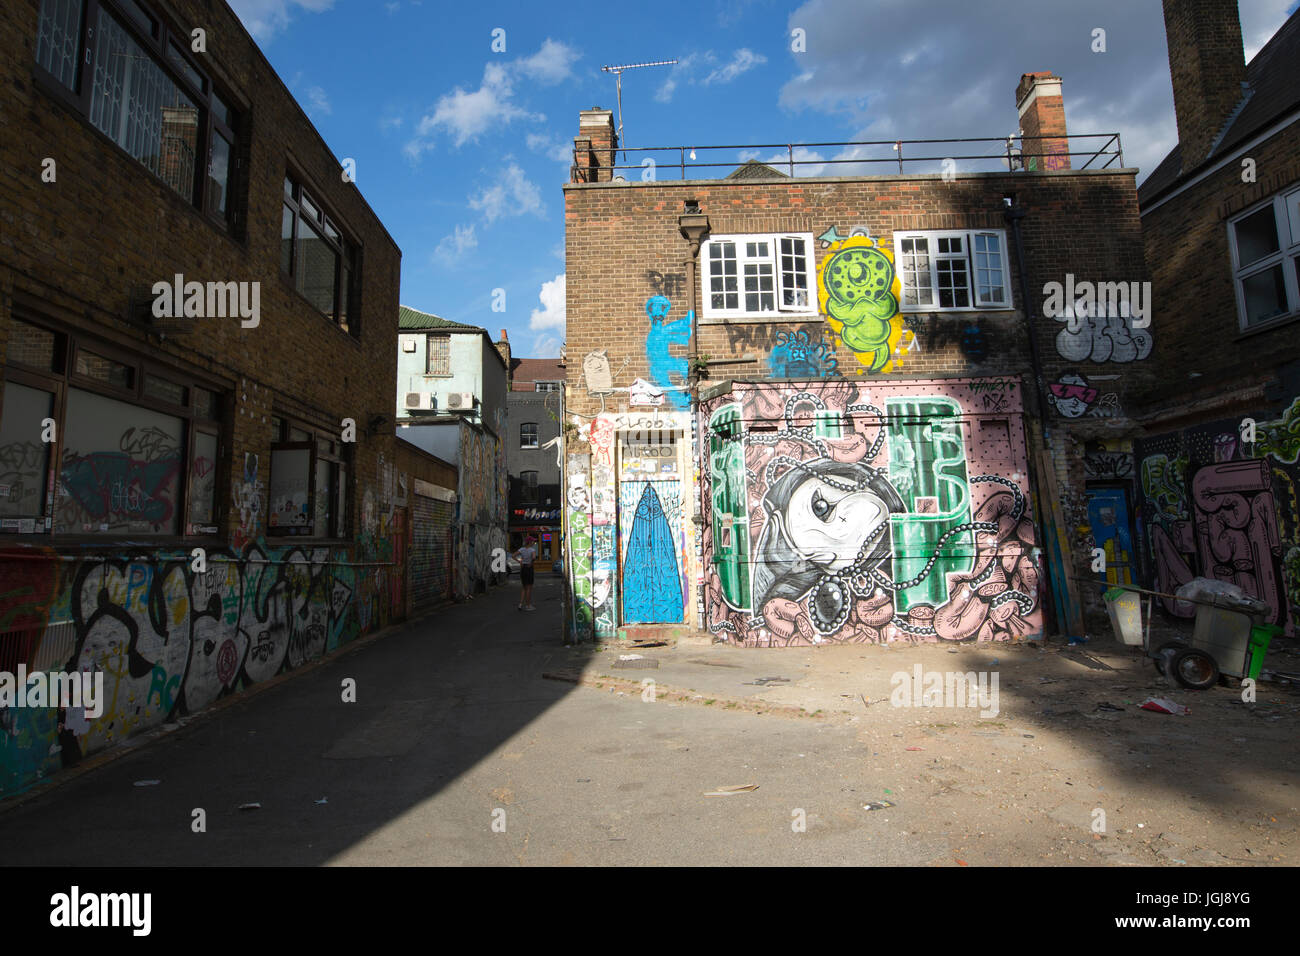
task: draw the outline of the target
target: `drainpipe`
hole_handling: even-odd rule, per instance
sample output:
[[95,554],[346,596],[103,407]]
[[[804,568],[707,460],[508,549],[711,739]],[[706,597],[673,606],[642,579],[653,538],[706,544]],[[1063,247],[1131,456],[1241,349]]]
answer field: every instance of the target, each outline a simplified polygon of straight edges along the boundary
[[[1035,390],[1040,421],[1045,426],[1047,405],[1045,384],[1036,332],[1036,316],[1031,296],[1020,225],[1020,220],[1027,216],[1024,207],[1015,204],[1015,198],[1012,194],[1004,197],[1004,220],[1011,226],[1022,301],[1025,309],[1025,318],[1029,336],[1032,371],[1035,379]],[[1046,427],[1042,431],[1041,444],[1046,447]]]
[[709,231],[708,217],[699,212],[698,202],[688,199],[685,204],[686,212],[679,217],[679,231],[688,243],[688,256],[684,262],[687,272],[687,286],[690,309],[697,316],[692,331],[690,354],[691,367],[690,374],[691,395],[695,395],[700,377],[696,364],[699,354],[698,313],[695,296],[697,263],[700,246]]
[[[1037,437],[1040,448],[1050,454],[1048,442],[1046,390],[1037,336],[1036,317],[1025,258],[1020,223],[1026,215],[1025,209],[1015,204],[1015,194],[1004,195],[1004,220],[1011,226],[1021,294],[1030,344],[1030,352],[1040,426]],[[1046,534],[1046,524],[1043,518],[1044,480],[1035,461],[1032,473],[1036,476],[1035,517],[1041,534]],[[1056,606],[1057,624],[1068,637],[1073,623],[1064,619],[1065,608]],[[1049,557],[1048,543],[1044,539],[1039,551],[1050,579],[1052,561]],[[1065,578],[1071,573],[1066,556],[1061,555],[1067,566],[1056,569],[1062,587],[1068,588]]]
[[[696,200],[686,200],[685,211],[679,218],[679,233],[688,241],[688,254],[684,263],[687,273],[687,286],[690,309],[695,315],[691,337],[688,406],[696,420],[694,431],[699,432],[701,457],[703,451],[703,432],[698,426],[698,404],[699,384],[702,377],[698,369],[699,345],[699,321],[700,311],[697,307],[696,296],[697,264],[700,247],[709,230],[708,217],[700,212]],[[703,536],[703,481],[696,488],[696,510],[693,520],[696,532],[696,548],[700,546]],[[696,595],[696,609],[702,602],[702,583]],[[698,466],[700,457],[693,455]]]

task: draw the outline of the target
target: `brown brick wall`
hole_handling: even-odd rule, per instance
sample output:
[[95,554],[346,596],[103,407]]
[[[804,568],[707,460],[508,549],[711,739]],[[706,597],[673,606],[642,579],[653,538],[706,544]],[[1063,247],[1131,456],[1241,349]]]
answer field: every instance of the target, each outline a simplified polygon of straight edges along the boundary
[[[1243,166],[1237,160],[1159,206],[1154,205],[1142,218],[1148,267],[1151,274],[1161,357],[1144,401],[1166,413],[1195,402],[1274,380],[1279,367],[1300,357],[1300,335],[1296,323],[1242,333],[1237,308],[1227,218],[1300,181],[1300,128],[1293,125],[1247,154],[1255,162],[1255,183],[1243,182]],[[1210,418],[1223,413],[1223,404],[1205,411]]]
[[[1108,390],[1123,392],[1152,360],[1124,365],[1068,362],[1054,344],[1063,322],[1041,318],[1043,283],[1063,280],[1067,272],[1092,281],[1145,280],[1133,172],[1064,173],[970,176],[946,184],[937,176],[891,177],[857,180],[800,180],[766,183],[686,182],[566,186],[567,337],[569,409],[587,416],[601,409],[600,399],[586,394],[581,359],[593,350],[607,349],[615,387],[626,387],[635,377],[651,378],[645,351],[647,298],[665,292],[674,305],[669,319],[683,316],[700,297],[699,278],[691,295],[686,295],[688,244],[679,234],[677,217],[691,198],[709,218],[711,233],[811,232],[816,238],[834,225],[843,235],[859,224],[880,238],[900,229],[1004,228],[1002,195],[1014,192],[1028,213],[1021,226],[1045,375],[1049,383],[1067,369],[1121,376]],[[918,334],[919,350],[903,351],[893,375],[979,374],[1031,374],[1015,255],[1009,250],[1015,311],[916,314],[904,320]],[[769,376],[767,360],[776,331],[793,326],[829,335],[830,328],[819,318],[807,322],[781,319],[766,323],[700,324],[699,351],[716,361],[756,356],[754,361],[713,366],[708,380]],[[961,346],[962,332],[972,325],[982,330],[987,351],[981,361],[968,358]],[[834,353],[842,374],[856,377],[866,371],[841,343]],[[627,396],[616,393],[603,401],[607,411],[622,410]],[[1153,359],[1160,349],[1160,332],[1153,328]],[[825,253],[822,242],[815,242],[818,266]],[[674,353],[687,357],[690,347],[677,346]]]
[[1236,0],[1163,0],[1170,71],[1175,95],[1175,109],[1184,170],[1191,170],[1203,160],[1231,111],[1243,95],[1241,84],[1245,77],[1242,35]]
[[[39,0],[20,0],[0,7],[0,118],[6,132],[0,144],[0,165],[6,184],[0,200],[0,355],[4,354],[9,318],[16,311],[55,319],[73,331],[93,335],[221,383],[232,397],[228,410],[232,447],[228,461],[241,462],[248,451],[269,462],[271,413],[286,413],[340,430],[344,417],[357,420],[356,475],[372,476],[382,452],[392,461],[391,434],[364,435],[371,415],[390,414],[395,367],[400,251],[354,185],[342,182],[341,167],[225,3],[174,0],[161,10],[176,29],[205,28],[208,52],[197,56],[243,115],[238,201],[247,203],[242,227],[230,236],[44,88],[37,75],[35,52]],[[355,339],[324,318],[279,273],[282,180],[289,169],[316,193],[347,234],[361,246],[360,335]],[[237,319],[196,319],[193,330],[157,341],[124,320],[131,290],[180,274],[197,281],[260,281],[261,325],[244,330]],[[49,156],[57,162],[57,182],[41,182],[42,161]],[[364,485],[357,481],[352,506],[358,515]],[[227,512],[223,531],[233,529]]]

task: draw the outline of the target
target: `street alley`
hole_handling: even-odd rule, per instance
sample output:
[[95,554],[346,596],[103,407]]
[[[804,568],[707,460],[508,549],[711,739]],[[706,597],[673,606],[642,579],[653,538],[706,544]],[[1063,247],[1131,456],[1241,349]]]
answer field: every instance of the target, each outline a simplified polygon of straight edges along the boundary
[[[1156,715],[1132,706],[1157,678],[1127,650],[1101,637],[1083,649],[973,645],[847,646],[758,650],[707,645],[605,650],[561,645],[559,577],[539,578],[533,614],[517,611],[517,581],[418,621],[208,714],[171,734],[0,811],[1,863],[74,865],[777,864],[879,865],[1297,863],[1296,760],[1292,740],[1300,694],[1266,686],[1250,714],[1227,688],[1179,697],[1193,705],[1191,716]],[[889,704],[891,673],[924,669],[989,670],[1002,676],[997,714],[969,709],[918,710]],[[344,704],[340,687],[355,678],[358,700]],[[192,832],[195,808],[206,811],[206,832]],[[1093,830],[1097,807],[1108,815],[1105,833]],[[645,679],[655,680],[655,701],[646,700]]]

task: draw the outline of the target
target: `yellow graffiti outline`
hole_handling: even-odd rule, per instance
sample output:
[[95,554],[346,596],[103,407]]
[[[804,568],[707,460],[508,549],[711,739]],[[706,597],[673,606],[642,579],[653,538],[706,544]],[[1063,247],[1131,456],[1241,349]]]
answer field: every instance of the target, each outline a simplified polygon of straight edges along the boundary
[[[819,311],[832,330],[837,345],[844,345],[842,335],[843,323],[830,315],[828,307],[829,295],[825,283],[825,267],[836,254],[844,249],[856,247],[876,248],[887,258],[894,270],[894,277],[890,290],[900,307],[889,320],[891,330],[886,342],[891,358],[879,369],[880,373],[886,373],[902,368],[902,360],[899,348],[904,329],[903,316],[901,312],[901,279],[892,248],[892,241],[873,239],[867,236],[853,236],[832,242],[823,252],[821,261],[817,269],[818,279]],[[858,372],[862,376],[873,363],[876,352],[853,352],[862,367]]]

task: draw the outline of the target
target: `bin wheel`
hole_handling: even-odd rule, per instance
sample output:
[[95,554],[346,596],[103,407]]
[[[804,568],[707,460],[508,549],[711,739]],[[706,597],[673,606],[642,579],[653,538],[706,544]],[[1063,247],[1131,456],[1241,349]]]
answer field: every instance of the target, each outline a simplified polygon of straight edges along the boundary
[[1187,647],[1186,642],[1179,640],[1171,640],[1160,645],[1157,649],[1154,656],[1154,666],[1161,675],[1169,676],[1168,663],[1177,652]]
[[1173,655],[1168,664],[1169,671],[1182,686],[1192,689],[1208,689],[1216,684],[1220,675],[1219,668],[1213,656],[1202,650],[1191,648],[1184,648]]

